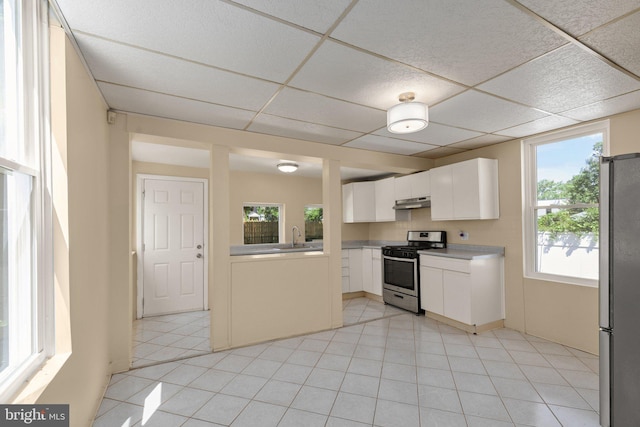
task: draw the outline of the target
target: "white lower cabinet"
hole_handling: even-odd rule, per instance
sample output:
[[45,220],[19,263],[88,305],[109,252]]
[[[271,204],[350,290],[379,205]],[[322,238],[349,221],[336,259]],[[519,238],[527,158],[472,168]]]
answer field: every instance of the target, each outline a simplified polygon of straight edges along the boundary
[[347,293],[351,292],[364,291],[375,295],[382,296],[382,268],[381,249],[367,248],[361,249],[346,249],[342,251],[342,292]]
[[421,264],[420,269],[421,297],[421,308],[427,311],[435,313],[440,315],[444,315],[443,277],[443,270],[436,268],[428,267]]
[[480,326],[504,319],[503,257],[498,257],[467,260],[442,257],[420,255],[420,266],[421,307],[427,311],[458,321],[467,325]]
[[363,291],[362,249],[347,249],[342,251],[342,289],[343,293]]
[[382,258],[381,249],[372,249],[372,282],[371,293],[375,295],[382,296]]

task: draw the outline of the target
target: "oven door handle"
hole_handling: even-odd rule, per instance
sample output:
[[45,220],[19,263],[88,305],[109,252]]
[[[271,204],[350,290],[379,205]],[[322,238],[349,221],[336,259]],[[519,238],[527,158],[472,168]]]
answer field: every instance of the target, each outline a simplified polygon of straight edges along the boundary
[[418,262],[418,259],[416,258],[400,258],[383,255],[383,259],[394,261],[405,262],[410,262],[414,263],[414,264]]

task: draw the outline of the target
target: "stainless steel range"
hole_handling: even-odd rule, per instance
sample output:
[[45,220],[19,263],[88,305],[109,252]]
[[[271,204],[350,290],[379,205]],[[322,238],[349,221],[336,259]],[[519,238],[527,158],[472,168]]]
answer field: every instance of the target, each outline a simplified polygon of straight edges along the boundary
[[446,231],[409,231],[407,235],[407,245],[399,246],[386,246],[382,248],[383,268],[383,298],[384,302],[418,314],[424,311],[420,307],[419,272],[419,256],[418,251],[439,248],[446,248]]

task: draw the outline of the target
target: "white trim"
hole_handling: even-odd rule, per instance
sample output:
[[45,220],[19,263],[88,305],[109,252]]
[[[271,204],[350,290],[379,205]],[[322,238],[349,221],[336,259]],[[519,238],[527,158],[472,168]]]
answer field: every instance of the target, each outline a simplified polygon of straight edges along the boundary
[[609,155],[609,119],[600,121],[576,126],[558,131],[550,132],[531,138],[521,140],[522,166],[522,184],[523,234],[523,272],[525,278],[592,287],[598,287],[598,280],[539,272],[535,271],[536,258],[536,246],[537,238],[534,225],[536,210],[550,208],[567,209],[573,207],[597,207],[597,204],[553,205],[539,205],[537,200],[535,183],[537,182],[536,172],[537,168],[536,150],[537,146],[565,141],[601,132],[603,136],[603,156]]
[[148,174],[136,174],[136,223],[137,279],[136,287],[137,291],[136,306],[136,319],[142,318],[143,312],[143,308],[142,304],[144,279],[143,274],[144,255],[143,246],[143,221],[144,215],[143,208],[142,195],[144,188],[144,182],[146,179],[190,182],[199,182],[203,184],[203,245],[205,250],[203,252],[204,257],[203,272],[203,304],[204,310],[209,310],[208,300],[209,280],[208,282],[209,259],[209,224],[208,179],[198,178],[169,176]]

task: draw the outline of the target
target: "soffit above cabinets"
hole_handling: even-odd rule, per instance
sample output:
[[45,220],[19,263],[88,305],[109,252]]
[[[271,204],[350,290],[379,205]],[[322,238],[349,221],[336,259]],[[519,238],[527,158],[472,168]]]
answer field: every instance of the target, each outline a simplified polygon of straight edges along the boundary
[[[189,5],[171,0],[113,0],[106,2],[55,0],[56,8],[111,109],[361,149],[432,159],[640,108],[640,0],[622,0],[612,3],[593,0],[562,2],[547,0],[424,1],[352,0],[285,0],[274,2],[255,0],[190,0]],[[386,131],[386,110],[397,103],[399,93],[416,92],[416,101],[429,104],[430,125],[423,131],[402,136]]]

